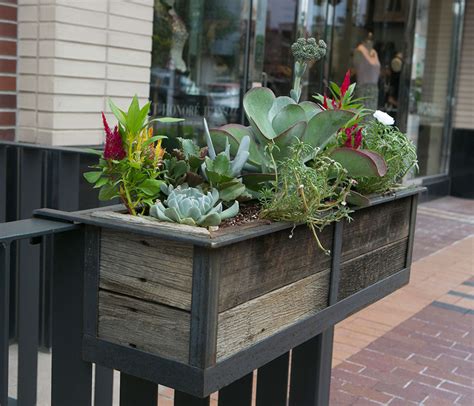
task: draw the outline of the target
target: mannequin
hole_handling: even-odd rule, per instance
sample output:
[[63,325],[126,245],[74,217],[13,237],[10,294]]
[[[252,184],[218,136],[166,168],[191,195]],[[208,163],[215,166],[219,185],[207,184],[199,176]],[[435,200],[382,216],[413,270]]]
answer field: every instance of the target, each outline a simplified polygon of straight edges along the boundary
[[377,109],[378,93],[378,83],[380,75],[380,63],[377,52],[373,47],[373,33],[369,31],[366,38],[355,48],[353,59],[353,64],[357,80],[356,93],[356,97],[363,97],[365,98],[364,102],[367,108],[375,110]]
[[174,8],[175,0],[165,0],[166,4],[171,7],[168,13],[171,17],[171,23],[173,35],[172,38],[172,44],[170,52],[171,64],[171,68],[174,68],[181,72],[185,72],[187,68],[182,56],[183,54],[183,50],[189,35],[186,29],[185,24],[181,18],[176,12]]

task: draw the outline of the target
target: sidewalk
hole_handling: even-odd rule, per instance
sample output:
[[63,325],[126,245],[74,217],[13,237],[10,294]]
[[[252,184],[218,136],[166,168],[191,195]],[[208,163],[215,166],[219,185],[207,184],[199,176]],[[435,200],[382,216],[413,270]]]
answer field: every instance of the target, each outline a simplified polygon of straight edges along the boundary
[[444,198],[419,206],[418,217],[411,279],[409,285],[349,318],[336,326],[331,399],[331,405],[435,405],[474,405],[474,214],[474,202],[452,198]]

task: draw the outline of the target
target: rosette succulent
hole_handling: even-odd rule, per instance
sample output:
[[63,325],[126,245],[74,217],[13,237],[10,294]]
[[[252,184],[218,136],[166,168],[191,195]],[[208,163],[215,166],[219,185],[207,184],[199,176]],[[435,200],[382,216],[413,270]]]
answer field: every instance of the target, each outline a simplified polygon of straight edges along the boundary
[[210,226],[218,226],[222,220],[233,217],[238,214],[239,208],[237,200],[227,209],[223,210],[222,203],[218,203],[219,199],[219,193],[215,188],[206,193],[199,189],[183,185],[176,187],[163,185],[161,189],[164,194],[169,195],[164,202],[158,201],[150,207],[150,215],[162,221],[174,222],[187,225],[207,227]]

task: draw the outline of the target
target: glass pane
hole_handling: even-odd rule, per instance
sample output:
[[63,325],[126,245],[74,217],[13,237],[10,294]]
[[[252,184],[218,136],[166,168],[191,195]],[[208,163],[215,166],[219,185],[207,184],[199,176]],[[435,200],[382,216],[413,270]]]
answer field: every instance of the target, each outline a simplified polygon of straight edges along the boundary
[[291,50],[291,46],[295,39],[296,17],[298,2],[295,0],[267,0],[267,10],[265,35],[264,70],[264,78],[267,86],[274,91],[275,95],[288,95],[292,86],[292,72],[293,60]]
[[453,1],[439,0],[418,0],[417,7],[410,94],[410,106],[407,127],[408,133],[417,146],[420,171],[418,176],[428,176],[445,172],[445,160],[442,154],[448,149],[443,145],[447,135],[444,128],[447,111],[448,88],[452,49],[451,45],[454,19],[453,10]]
[[223,1],[219,0],[155,0],[150,97],[153,103],[153,114],[160,116],[173,116],[186,118],[185,127],[192,132],[195,127],[201,127],[201,117],[205,116],[213,127],[232,122],[239,122],[240,118],[239,104],[244,90],[242,83],[244,74],[244,60],[250,0]]
[[339,83],[341,82],[347,69],[351,69],[352,81],[357,81],[356,96],[365,98],[365,103],[368,108],[385,110],[395,118],[398,111],[398,100],[400,75],[404,62],[405,35],[406,23],[410,5],[408,0],[332,0],[328,8],[328,23],[332,25],[333,34],[331,44],[330,79]]

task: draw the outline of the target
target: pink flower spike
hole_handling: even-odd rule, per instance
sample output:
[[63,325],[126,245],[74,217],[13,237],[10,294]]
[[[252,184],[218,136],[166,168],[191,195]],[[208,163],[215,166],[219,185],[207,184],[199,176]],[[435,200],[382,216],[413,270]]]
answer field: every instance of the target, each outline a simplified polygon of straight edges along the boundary
[[343,96],[344,96],[348,89],[350,85],[350,69],[346,72],[340,91],[341,89],[341,100]]
[[122,160],[126,155],[123,145],[122,139],[118,130],[118,126],[115,126],[113,133],[110,130],[110,128],[106,129],[106,138],[104,150],[104,158],[107,160],[111,159],[116,160]]
[[102,111],[102,117],[103,125],[106,136],[112,136],[112,132],[109,126],[104,113]]

